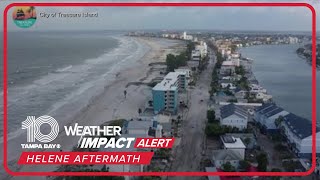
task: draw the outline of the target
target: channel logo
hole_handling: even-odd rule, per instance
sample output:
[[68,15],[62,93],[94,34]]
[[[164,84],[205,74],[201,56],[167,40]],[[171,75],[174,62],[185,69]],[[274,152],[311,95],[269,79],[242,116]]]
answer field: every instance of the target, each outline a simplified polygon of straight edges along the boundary
[[[48,148],[60,148],[60,144],[35,144],[36,140],[42,143],[49,143],[53,141],[58,136],[59,130],[59,126],[57,121],[52,117],[47,115],[44,115],[37,118],[34,116],[27,116],[26,120],[22,122],[22,129],[25,129],[27,132],[27,140],[28,144],[21,144],[22,148],[25,149],[32,149],[39,148],[37,149]],[[43,134],[40,130],[41,126],[43,125],[45,124],[49,125],[50,130],[48,134]]]
[[28,28],[34,25],[36,21],[37,17],[36,11],[34,6],[17,6],[19,7],[15,7],[12,16],[13,20],[16,25],[21,28]]

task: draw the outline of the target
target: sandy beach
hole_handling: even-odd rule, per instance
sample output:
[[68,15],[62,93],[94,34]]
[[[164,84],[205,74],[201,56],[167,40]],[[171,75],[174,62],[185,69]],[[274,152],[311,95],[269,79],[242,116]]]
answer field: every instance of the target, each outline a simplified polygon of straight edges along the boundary
[[[103,93],[92,100],[90,104],[69,121],[67,125],[72,125],[77,122],[81,125],[100,125],[106,122],[116,119],[126,119],[138,116],[138,108],[144,108],[151,95],[151,87],[144,85],[139,86],[135,85],[130,85],[131,83],[136,82],[146,83],[159,74],[159,72],[152,72],[150,69],[154,68],[149,63],[165,62],[165,58],[168,53],[178,53],[184,46],[182,41],[167,40],[147,38],[136,38],[136,40],[150,47],[150,51],[145,54],[144,57],[135,62],[131,67],[119,68],[119,70],[116,74],[116,79],[106,86]],[[58,167],[52,166],[30,166],[18,167],[15,160],[21,155],[16,151],[12,151],[12,149],[21,149],[20,144],[24,137],[19,140],[9,141],[8,161],[12,171],[54,171]],[[56,139],[52,143],[61,145],[61,151],[69,151],[76,145],[78,138],[65,135],[63,127],[60,127],[60,133]],[[45,177],[11,177],[13,179],[45,179]],[[9,179],[10,177],[6,173],[2,172],[1,173],[0,179]],[[127,98],[124,97],[124,90],[127,90]]]

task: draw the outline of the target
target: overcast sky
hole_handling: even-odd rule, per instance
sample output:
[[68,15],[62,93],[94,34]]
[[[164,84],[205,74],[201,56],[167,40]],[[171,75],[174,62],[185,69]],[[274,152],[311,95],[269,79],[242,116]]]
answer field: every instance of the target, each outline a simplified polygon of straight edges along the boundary
[[[305,7],[225,7],[126,7],[71,7],[56,8],[50,7],[36,7],[37,15],[38,19],[34,26],[27,30],[72,30],[76,29],[81,30],[108,30],[121,29],[125,30],[130,29],[200,29],[225,30],[239,30],[294,31],[311,31],[311,13],[309,9]],[[47,19],[39,17],[39,13],[54,13],[56,12],[69,13],[98,12],[99,18],[52,18]],[[8,20],[9,30],[19,30],[12,21],[12,8],[8,15]],[[320,1],[308,1],[316,9],[320,9]],[[13,1],[0,1],[1,12],[3,7]],[[317,24],[320,25],[320,16],[317,14]],[[116,2],[124,2],[122,1],[113,1]],[[53,2],[51,0],[46,2]],[[3,23],[1,18],[0,22]]]

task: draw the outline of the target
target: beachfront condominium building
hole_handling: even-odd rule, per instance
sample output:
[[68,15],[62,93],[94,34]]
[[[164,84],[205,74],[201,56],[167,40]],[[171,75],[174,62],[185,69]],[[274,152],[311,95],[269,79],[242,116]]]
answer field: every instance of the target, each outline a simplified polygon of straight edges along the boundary
[[186,77],[186,73],[184,72],[170,72],[165,76],[163,80],[159,83],[152,89],[153,103],[154,113],[157,113],[156,114],[160,112],[165,111],[171,112],[175,114],[177,112],[178,100],[178,92],[182,92],[186,90],[187,82]]
[[191,81],[192,73],[192,71],[187,67],[180,67],[182,68],[174,69],[174,72],[180,72],[185,73],[186,77],[187,84]]

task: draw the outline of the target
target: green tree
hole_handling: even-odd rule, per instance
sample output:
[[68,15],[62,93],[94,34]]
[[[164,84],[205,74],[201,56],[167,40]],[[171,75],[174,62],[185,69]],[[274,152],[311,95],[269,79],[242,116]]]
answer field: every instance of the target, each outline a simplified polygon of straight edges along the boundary
[[227,163],[224,163],[221,167],[224,172],[234,172],[235,171],[235,167],[230,164],[232,163],[229,162],[225,162]]
[[244,170],[242,171],[247,171],[250,166],[250,163],[248,161],[242,160],[240,161],[239,162],[239,169]]
[[168,54],[166,58],[167,71],[169,72],[173,72],[176,67],[175,60],[175,56],[172,54]]
[[106,172],[107,170],[106,165],[103,165],[102,169],[101,167],[101,171]]
[[209,123],[206,127],[205,132],[207,136],[212,137],[218,137],[223,134],[225,133],[225,131],[223,127],[222,127],[217,123]]
[[237,85],[242,89],[246,89],[244,90],[249,91],[250,90],[249,83],[246,77],[242,76],[240,79],[240,80],[237,81]]
[[215,121],[215,111],[213,110],[207,110],[207,118],[209,123],[211,123]]
[[251,143],[251,139],[248,137],[244,139],[244,141],[245,145],[249,145]]
[[264,172],[267,170],[268,160],[267,154],[265,153],[260,153],[257,157],[258,166],[257,167],[259,171]]
[[231,48],[231,52],[235,52],[237,50],[237,46],[234,44],[233,44],[229,47]]
[[287,149],[288,148],[281,143],[276,143],[278,144],[274,145],[274,149],[280,152],[282,151],[286,151]]
[[235,67],[235,70],[236,74],[243,76],[245,75],[245,70],[243,66],[241,64],[239,67]]
[[275,125],[279,128],[284,119],[283,116],[279,116],[275,121]]
[[178,55],[168,54],[166,58],[167,71],[169,72],[173,72],[174,70],[175,69],[181,66],[185,66],[186,64],[186,54],[187,53],[183,52]]

